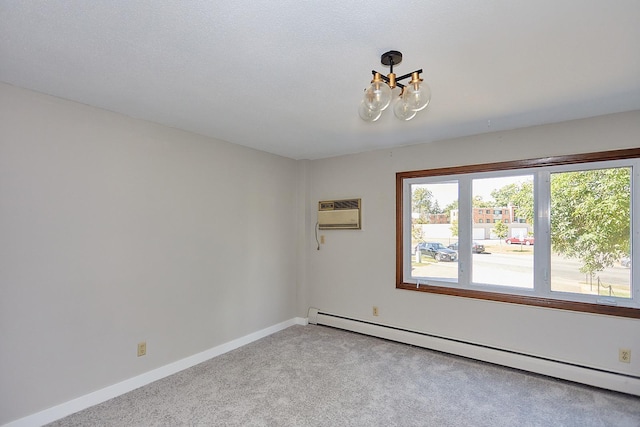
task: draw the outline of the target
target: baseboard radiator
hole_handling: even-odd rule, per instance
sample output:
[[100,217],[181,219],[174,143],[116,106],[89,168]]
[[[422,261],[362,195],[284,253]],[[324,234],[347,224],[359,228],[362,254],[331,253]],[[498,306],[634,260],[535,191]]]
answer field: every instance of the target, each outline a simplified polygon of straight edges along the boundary
[[539,357],[510,351],[416,331],[333,314],[321,311],[315,308],[309,308],[308,321],[311,324],[323,325],[429,349],[531,372],[634,395],[640,396],[640,377]]

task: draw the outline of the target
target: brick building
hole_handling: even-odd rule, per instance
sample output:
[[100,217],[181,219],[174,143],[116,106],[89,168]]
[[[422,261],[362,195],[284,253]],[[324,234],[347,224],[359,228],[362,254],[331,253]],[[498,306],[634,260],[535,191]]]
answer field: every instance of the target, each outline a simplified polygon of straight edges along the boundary
[[[477,208],[473,208],[473,224],[491,224],[501,222],[506,224],[517,223],[526,223],[525,219],[517,216],[517,207],[513,206],[506,207],[497,207]],[[458,219],[458,210],[452,210],[450,220],[451,222]]]

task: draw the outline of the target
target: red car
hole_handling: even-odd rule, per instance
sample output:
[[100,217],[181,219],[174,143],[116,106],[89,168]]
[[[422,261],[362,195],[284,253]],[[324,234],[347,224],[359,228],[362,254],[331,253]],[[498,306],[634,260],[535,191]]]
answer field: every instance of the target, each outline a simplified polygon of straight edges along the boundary
[[508,244],[516,244],[533,245],[534,243],[534,238],[532,237],[527,237],[523,238],[517,237],[510,237],[504,241]]

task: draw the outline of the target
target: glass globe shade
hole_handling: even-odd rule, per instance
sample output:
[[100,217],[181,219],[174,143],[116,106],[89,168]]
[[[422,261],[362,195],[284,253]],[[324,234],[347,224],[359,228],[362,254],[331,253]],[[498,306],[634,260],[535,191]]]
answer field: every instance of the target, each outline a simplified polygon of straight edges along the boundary
[[417,111],[421,111],[427,107],[431,98],[431,91],[429,86],[423,82],[409,83],[404,89],[402,97],[408,108]]
[[395,116],[399,119],[407,121],[412,119],[417,113],[417,111],[409,108],[408,104],[404,102],[401,97],[394,105],[393,109]]
[[379,119],[382,113],[382,110],[373,110],[369,109],[364,101],[362,101],[359,106],[358,113],[362,120],[369,122],[373,122]]
[[381,111],[385,109],[389,106],[391,100],[392,94],[391,88],[383,81],[376,81],[374,80],[365,92],[364,101],[367,107],[371,110],[379,110]]

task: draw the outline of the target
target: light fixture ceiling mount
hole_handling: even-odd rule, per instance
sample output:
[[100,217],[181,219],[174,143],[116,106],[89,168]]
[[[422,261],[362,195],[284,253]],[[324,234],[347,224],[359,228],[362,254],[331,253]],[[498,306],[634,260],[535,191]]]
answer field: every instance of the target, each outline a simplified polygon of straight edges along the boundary
[[387,52],[381,56],[381,62],[383,65],[392,67],[393,65],[397,65],[401,63],[402,59],[402,53],[398,51],[393,51],[393,50]]
[[[391,50],[381,55],[381,64],[390,67],[390,72],[386,76],[372,69],[373,78],[370,85],[365,91],[364,97],[359,108],[359,114],[362,119],[369,122],[373,122],[379,119],[382,113],[389,105],[393,96],[392,90],[399,86],[401,90],[393,108],[395,116],[402,120],[410,120],[420,111],[427,107],[431,98],[431,92],[429,87],[420,77],[422,69],[397,77],[393,70],[394,65],[402,63],[402,52]],[[406,85],[399,82],[408,78],[412,78]]]

